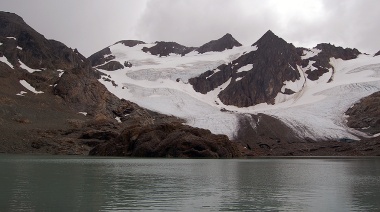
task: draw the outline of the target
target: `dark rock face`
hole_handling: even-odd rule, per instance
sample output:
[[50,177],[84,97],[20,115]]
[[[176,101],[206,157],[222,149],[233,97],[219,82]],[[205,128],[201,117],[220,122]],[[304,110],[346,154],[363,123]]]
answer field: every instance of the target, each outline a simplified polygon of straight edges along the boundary
[[[1,12],[0,15],[0,40],[3,44],[1,48],[3,53],[14,66],[19,66],[18,59],[28,66],[35,69],[41,68],[50,69],[59,68],[65,70],[75,68],[79,66],[83,66],[84,64],[85,57],[76,50],[73,50],[67,47],[63,44],[57,41],[52,40],[48,40],[25,23],[22,18],[13,13]],[[16,50],[16,46],[21,47],[23,50]],[[16,39],[10,39],[6,37],[12,37]]]
[[213,40],[203,45],[196,49],[199,53],[204,54],[202,53],[214,51],[219,52],[223,51],[227,49],[232,49],[233,47],[237,47],[242,46],[238,41],[233,38],[231,34],[228,33],[221,38],[217,40]]
[[[304,73],[308,74],[307,78],[314,81],[317,80],[324,74],[328,72],[329,72],[329,68],[333,68],[330,63],[330,58],[334,57],[334,58],[338,59],[339,58],[345,60],[355,59],[361,53],[356,49],[337,47],[331,44],[321,43],[323,44],[319,44],[314,48],[322,50],[318,55],[312,57],[302,61],[302,66],[305,67],[309,64],[309,61],[314,61],[316,62],[312,65],[317,69],[315,70],[308,70]],[[302,49],[299,49],[299,52],[302,52]],[[329,80],[333,80],[332,78]]]
[[374,56],[374,57],[380,55],[380,51],[378,51]]
[[97,68],[110,71],[114,71],[120,69],[124,69],[124,66],[120,63],[117,61],[111,61],[103,65],[97,67]]
[[166,42],[160,41],[162,42],[156,42],[156,45],[152,47],[148,48],[146,47],[142,48],[142,51],[149,53],[153,55],[157,55],[161,57],[163,56],[167,56],[172,53],[182,55],[184,55],[194,50],[196,48],[192,47],[187,47],[179,44],[175,42]]
[[372,134],[380,133],[380,92],[376,92],[362,99],[357,103],[352,106],[351,108],[346,111],[346,115],[349,115],[347,125],[352,128],[353,128]]
[[[262,103],[274,103],[274,99],[281,90],[285,81],[294,81],[300,79],[300,75],[296,67],[302,62],[295,47],[277,36],[270,31],[268,31],[255,43],[251,46],[257,46],[258,50],[247,53],[230,63],[221,65],[215,70],[208,71],[198,77],[188,80],[193,86],[196,91],[204,94],[216,88],[231,79],[229,85],[218,95],[222,102],[227,105],[234,105],[240,107],[246,107]],[[238,72],[239,69],[248,65],[249,71]],[[240,77],[242,80],[235,80]]]
[[[97,66],[105,63],[111,60],[115,59],[115,56],[111,55],[110,56],[111,52],[109,47],[107,47],[91,55],[88,59],[90,62],[92,67],[93,66]],[[104,57],[105,55],[109,55],[108,57]]]
[[240,154],[236,146],[224,135],[213,135],[207,130],[195,128],[180,124],[160,124],[158,125],[151,125],[145,126],[139,125],[126,128],[114,142],[106,142],[97,146],[92,150],[90,151],[90,155],[111,156],[126,156],[149,157],[178,157],[187,158],[191,157],[208,158],[229,158],[238,157]]
[[[113,117],[112,110],[117,107],[120,101],[117,97],[107,91],[107,89],[97,80],[100,76],[98,72],[94,71],[91,67],[89,61],[75,49],[71,49],[58,41],[48,40],[29,26],[18,16],[12,13],[0,12],[0,41],[4,44],[0,46],[0,50],[18,71],[13,73],[8,81],[15,80],[14,84],[19,85],[18,80],[24,79],[37,89],[41,89],[47,94],[52,95],[52,97],[46,96],[46,98],[53,99],[57,97],[61,97],[68,107],[74,110],[81,111],[85,111],[91,114],[104,114]],[[20,68],[19,60],[33,69],[41,70],[31,73]],[[64,70],[64,74],[59,78],[57,69]],[[15,37],[11,39],[8,37]]]

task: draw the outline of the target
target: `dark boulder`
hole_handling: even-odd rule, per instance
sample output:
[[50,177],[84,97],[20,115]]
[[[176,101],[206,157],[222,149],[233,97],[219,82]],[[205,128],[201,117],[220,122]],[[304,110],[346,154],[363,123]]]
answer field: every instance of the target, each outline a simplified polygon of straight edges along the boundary
[[380,55],[380,51],[378,51],[374,56],[374,57]]
[[231,158],[240,156],[240,154],[235,143],[231,142],[225,135],[214,135],[208,130],[201,129],[179,124],[172,123],[172,124],[162,123],[164,124],[150,125],[139,125],[128,127],[113,141],[100,144],[90,151],[90,155],[109,156],[121,156],[144,157],[157,157],[204,158]]

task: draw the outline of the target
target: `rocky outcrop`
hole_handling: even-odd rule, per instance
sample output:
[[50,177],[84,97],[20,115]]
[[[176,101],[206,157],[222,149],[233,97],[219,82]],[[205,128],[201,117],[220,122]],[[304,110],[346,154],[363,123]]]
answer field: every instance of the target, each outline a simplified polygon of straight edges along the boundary
[[[315,49],[317,49],[321,50],[321,52],[314,56],[302,61],[302,67],[307,67],[310,61],[315,61],[313,64],[314,70],[310,69],[305,72],[307,75],[308,79],[312,80],[313,81],[317,80],[324,74],[329,72],[329,69],[334,69],[332,65],[330,63],[330,58],[333,58],[346,60],[355,59],[361,53],[356,49],[337,47],[331,44],[323,43],[316,45]],[[333,79],[331,77],[330,81]]]
[[374,56],[379,56],[380,55],[380,51],[379,51],[373,56],[376,57]]
[[97,146],[90,151],[90,155],[111,156],[123,156],[146,157],[174,157],[187,158],[191,157],[202,158],[231,158],[240,156],[237,146],[233,143],[224,135],[213,135],[210,131],[179,124],[171,123],[173,124],[146,125],[146,126],[138,125],[126,128],[113,142],[106,142]]
[[[109,71],[113,71],[121,69],[124,69],[124,64],[123,66],[120,62],[116,61],[110,61],[103,65],[97,67],[97,68]],[[129,65],[128,63],[127,65]]]
[[122,40],[115,43],[116,44],[120,43],[128,47],[133,47],[140,44],[145,44],[145,42],[137,40]]
[[[114,59],[115,59],[115,57],[112,53],[109,46],[91,55],[88,59],[93,67],[101,65],[106,63]],[[115,43],[114,45],[120,43],[128,47],[133,47],[140,44],[145,44],[145,42],[137,40],[123,40]],[[109,69],[106,69],[102,68],[102,69],[107,70]]]
[[352,128],[363,131],[370,134],[375,134],[380,133],[380,92],[376,92],[364,98],[363,98],[344,113],[349,116],[347,119],[347,125]]
[[147,47],[142,48],[142,51],[149,53],[153,55],[157,55],[161,57],[163,56],[167,56],[171,54],[185,55],[186,54],[194,50],[196,48],[192,47],[187,47],[182,45],[175,42],[167,42],[159,41],[161,42],[156,42],[156,45],[152,47],[149,48]]
[[[277,36],[270,31],[268,31],[255,43],[251,46],[256,46],[258,49],[245,54],[228,64],[224,64],[213,70],[208,71],[198,77],[188,80],[193,86],[196,91],[204,94],[231,80],[225,89],[220,92],[218,96],[223,103],[227,105],[234,105],[240,107],[246,107],[262,103],[274,104],[274,98],[280,93],[285,81],[294,81],[300,79],[300,75],[297,66],[302,62],[295,47]],[[243,72],[240,68],[244,68]]]
[[195,50],[202,54],[206,52],[212,52],[210,51],[219,52],[226,50],[227,49],[232,49],[233,47],[237,47],[242,46],[238,41],[233,38],[231,34],[227,33],[227,34],[223,36],[223,37],[217,40],[213,40],[203,45]]
[[105,63],[114,59],[115,59],[115,56],[111,55],[112,54],[110,48],[108,47],[105,48],[91,55],[88,59],[90,62],[91,66],[97,66]]

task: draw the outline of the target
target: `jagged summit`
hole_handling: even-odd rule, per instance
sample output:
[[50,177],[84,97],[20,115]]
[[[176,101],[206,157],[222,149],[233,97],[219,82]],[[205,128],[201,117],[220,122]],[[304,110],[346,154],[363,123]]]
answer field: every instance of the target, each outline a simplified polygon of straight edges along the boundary
[[231,49],[234,47],[238,47],[243,45],[241,44],[235,39],[233,37],[231,34],[227,33],[222,37],[216,40],[213,40],[197,48],[197,50],[199,53],[203,53],[213,51],[219,52],[223,51],[227,49]]
[[145,42],[138,40],[122,40],[115,43],[116,44],[120,43],[126,45],[124,46],[133,47],[139,44],[146,44]]

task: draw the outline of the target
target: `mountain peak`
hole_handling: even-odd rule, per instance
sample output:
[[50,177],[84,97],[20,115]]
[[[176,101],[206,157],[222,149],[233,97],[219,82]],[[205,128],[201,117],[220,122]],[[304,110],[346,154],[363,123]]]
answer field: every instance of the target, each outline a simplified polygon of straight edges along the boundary
[[238,47],[243,45],[241,44],[235,39],[233,37],[230,33],[226,33],[224,36],[216,40],[213,40],[203,45],[197,49],[198,52],[202,54],[203,53],[213,51],[221,52],[227,49],[231,49],[234,47]]
[[226,38],[233,38],[233,37],[230,33],[226,33],[221,39]]
[[275,41],[284,43],[288,43],[286,41],[276,35],[270,30],[268,30],[260,39],[253,44],[252,45],[252,46],[259,45],[257,46],[262,45],[264,45],[275,42]]

